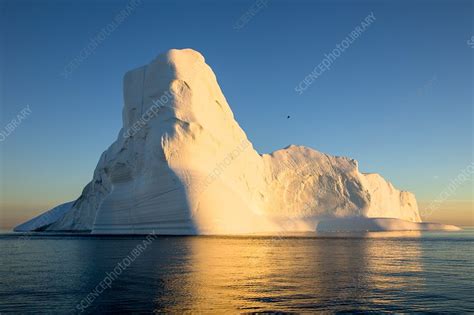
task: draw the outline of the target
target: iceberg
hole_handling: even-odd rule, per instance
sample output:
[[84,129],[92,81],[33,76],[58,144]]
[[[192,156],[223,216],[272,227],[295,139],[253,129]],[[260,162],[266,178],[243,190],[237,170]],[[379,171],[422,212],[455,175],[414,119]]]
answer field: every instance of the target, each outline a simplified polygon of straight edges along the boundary
[[397,229],[423,230],[432,228],[443,229],[441,225],[428,225],[421,222],[415,197],[412,193],[399,190],[379,175],[361,173],[355,159],[328,155],[306,147],[293,145],[269,154],[259,154],[236,121],[213,72],[200,53],[191,49],[173,49],[160,55],[150,63],[125,74],[123,87],[124,91],[123,124],[116,141],[101,155],[91,182],[87,184],[77,200],[55,208],[36,218],[16,227],[15,231],[88,231],[93,234],[145,234],[153,232],[165,235],[194,235],[298,232],[319,230],[336,231],[347,228],[384,230]]
[[44,213],[39,215],[28,221],[15,227],[15,231],[19,232],[40,231],[45,229],[51,224],[55,222],[67,212],[70,210],[74,203],[73,200],[72,202],[68,202],[57,206],[50,210]]

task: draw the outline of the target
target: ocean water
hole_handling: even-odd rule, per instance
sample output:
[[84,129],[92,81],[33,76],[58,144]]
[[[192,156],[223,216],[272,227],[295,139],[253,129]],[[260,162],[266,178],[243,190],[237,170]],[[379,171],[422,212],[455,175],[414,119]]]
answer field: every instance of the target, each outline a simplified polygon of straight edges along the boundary
[[0,312],[75,313],[131,312],[138,313],[202,313],[307,312],[325,311],[332,312],[474,312],[474,228],[457,232],[421,232],[314,235],[304,235],[300,237],[152,237],[104,237],[57,235],[50,236],[9,234],[0,235],[1,260],[0,269]]

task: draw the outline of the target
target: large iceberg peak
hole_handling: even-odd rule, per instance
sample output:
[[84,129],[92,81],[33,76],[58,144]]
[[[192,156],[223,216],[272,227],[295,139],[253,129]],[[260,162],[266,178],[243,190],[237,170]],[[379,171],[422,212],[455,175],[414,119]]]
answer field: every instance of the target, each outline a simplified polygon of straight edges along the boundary
[[192,65],[198,62],[205,65],[205,58],[200,52],[195,50],[191,48],[186,48],[182,49],[171,49],[166,52],[159,54],[151,63],[158,62],[165,62],[176,66],[185,67]]

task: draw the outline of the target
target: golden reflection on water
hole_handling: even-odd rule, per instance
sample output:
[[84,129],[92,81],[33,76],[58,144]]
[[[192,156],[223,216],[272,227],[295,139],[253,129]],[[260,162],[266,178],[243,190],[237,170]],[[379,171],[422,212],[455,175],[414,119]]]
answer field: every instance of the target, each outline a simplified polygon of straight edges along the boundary
[[[195,237],[187,238],[186,245],[189,251],[189,255],[185,270],[181,270],[181,277],[170,279],[166,283],[168,294],[161,296],[157,304],[166,306],[155,311],[164,312],[182,312],[187,310],[194,313],[277,311],[300,311],[306,309],[329,309],[336,304],[339,310],[346,305],[349,311],[355,304],[370,305],[387,303],[383,292],[391,291],[418,290],[413,286],[422,286],[424,282],[419,273],[422,269],[420,261],[420,247],[416,240],[408,242],[400,241],[400,237],[416,237],[417,233],[389,232],[392,234],[372,233],[363,238],[293,238],[235,237]],[[396,241],[390,237],[397,237]]]

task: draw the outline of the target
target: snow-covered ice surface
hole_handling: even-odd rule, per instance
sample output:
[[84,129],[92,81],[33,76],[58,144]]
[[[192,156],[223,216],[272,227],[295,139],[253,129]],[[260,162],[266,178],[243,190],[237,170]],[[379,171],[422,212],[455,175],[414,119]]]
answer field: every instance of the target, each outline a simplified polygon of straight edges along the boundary
[[20,232],[25,232],[38,230],[43,229],[51,224],[55,222],[71,209],[75,201],[71,201],[57,206],[52,209],[21,224],[15,227],[15,231]]
[[[154,231],[159,234],[219,234],[270,233],[311,231],[324,227],[325,231],[341,228],[334,220],[338,218],[378,218],[361,225],[375,230],[412,229],[442,228],[442,225],[431,226],[422,224],[414,194],[396,189],[378,174],[364,174],[359,172],[357,162],[351,158],[330,156],[306,147],[293,145],[269,154],[260,155],[237,123],[212,71],[200,53],[190,49],[173,50],[159,56],[149,64],[126,73],[124,80],[123,126],[116,140],[101,156],[91,181],[70,209],[55,212],[48,223],[43,225],[33,220],[16,227],[17,231],[42,228],[48,231],[78,231],[89,230],[95,234],[144,234]],[[404,224],[379,218],[401,219]]]

